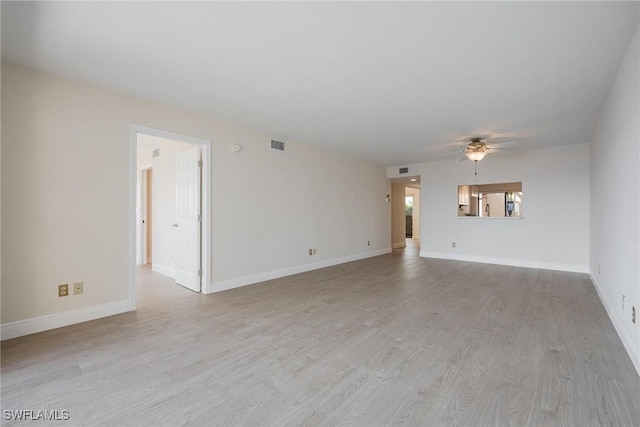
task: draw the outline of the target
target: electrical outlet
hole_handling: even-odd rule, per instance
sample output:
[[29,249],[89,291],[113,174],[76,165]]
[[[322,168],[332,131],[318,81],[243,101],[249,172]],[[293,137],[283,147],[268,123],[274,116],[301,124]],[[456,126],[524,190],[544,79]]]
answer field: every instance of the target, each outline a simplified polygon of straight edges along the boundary
[[75,282],[73,286],[73,289],[74,295],[78,295],[83,294],[83,282]]
[[316,255],[316,250],[317,249],[313,248],[313,255]]
[[69,294],[69,285],[67,284],[62,284],[58,285],[58,296],[61,297],[68,296]]
[[451,245],[452,248],[456,248],[456,242],[452,242]]
[[371,246],[371,242],[369,241],[368,240],[367,246]]
[[636,311],[635,306],[632,306],[632,323],[636,324]]
[[309,249],[308,252],[309,256],[313,255],[313,249]]

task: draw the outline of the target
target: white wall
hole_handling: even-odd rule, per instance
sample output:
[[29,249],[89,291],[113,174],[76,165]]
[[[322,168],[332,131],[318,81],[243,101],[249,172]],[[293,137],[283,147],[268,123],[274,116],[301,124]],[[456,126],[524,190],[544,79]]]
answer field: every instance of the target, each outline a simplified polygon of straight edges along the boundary
[[[588,263],[589,232],[589,147],[587,143],[555,148],[514,153],[489,155],[478,164],[477,184],[523,181],[523,219],[458,217],[458,185],[475,184],[473,162],[445,161],[411,165],[411,172],[421,174],[421,256],[553,269],[586,272]],[[388,168],[388,176],[393,177],[398,167]],[[456,242],[456,248],[451,247],[451,242]]]
[[[604,304],[639,373],[640,371],[640,318],[634,325],[631,321],[631,306],[640,309],[640,96],[640,47],[638,30],[633,38],[601,115],[591,145],[591,221],[590,232],[591,242],[589,271]],[[622,295],[625,295],[625,304],[622,308]]]
[[[384,200],[389,188],[384,167],[289,141],[286,153],[270,150],[270,135],[230,127],[208,118],[97,88],[87,84],[4,63],[2,67],[2,326],[3,338],[126,310],[130,300],[130,273],[134,264],[132,223],[135,188],[130,182],[132,163],[131,123],[212,141],[212,261],[213,289],[221,289],[389,251],[390,207]],[[84,295],[57,298],[56,284],[84,280]],[[244,146],[240,154],[230,150],[234,142]],[[306,250],[315,247],[318,254],[310,258]]]

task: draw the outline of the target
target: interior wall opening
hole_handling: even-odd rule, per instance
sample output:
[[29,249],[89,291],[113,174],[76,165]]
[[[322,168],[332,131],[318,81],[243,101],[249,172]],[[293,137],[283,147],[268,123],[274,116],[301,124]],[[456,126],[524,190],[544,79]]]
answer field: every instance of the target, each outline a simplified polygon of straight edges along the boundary
[[409,247],[412,253],[419,251],[420,234],[420,209],[421,205],[420,196],[420,176],[407,176],[409,177],[396,178],[390,179],[391,189],[391,243],[392,249],[397,250],[403,249]]
[[135,309],[137,278],[139,271],[151,271],[170,277],[175,283],[195,292],[209,293],[211,279],[210,244],[210,200],[208,196],[210,179],[210,141],[137,126],[133,126],[132,141],[135,170],[134,175],[134,220],[133,233],[135,260],[132,270],[132,305]]

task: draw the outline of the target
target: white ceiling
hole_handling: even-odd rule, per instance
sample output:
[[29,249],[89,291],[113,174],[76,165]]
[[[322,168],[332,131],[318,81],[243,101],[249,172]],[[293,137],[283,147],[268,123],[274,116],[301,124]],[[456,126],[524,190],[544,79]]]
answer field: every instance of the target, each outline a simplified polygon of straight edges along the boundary
[[437,155],[451,151],[449,143],[475,134],[519,140],[524,150],[589,141],[597,115],[609,91],[640,16],[639,2],[371,2],[323,3],[99,2],[2,2],[2,59],[94,83],[105,87],[208,115],[220,120],[266,133],[275,139],[308,143],[389,165],[435,160]]

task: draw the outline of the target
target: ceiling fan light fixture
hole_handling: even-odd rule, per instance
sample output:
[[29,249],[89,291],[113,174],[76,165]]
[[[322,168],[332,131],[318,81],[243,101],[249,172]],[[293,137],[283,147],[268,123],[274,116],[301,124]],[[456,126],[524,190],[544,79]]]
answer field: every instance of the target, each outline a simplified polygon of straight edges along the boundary
[[487,153],[484,151],[469,151],[465,154],[469,159],[470,160],[474,161],[478,161],[483,159]]

